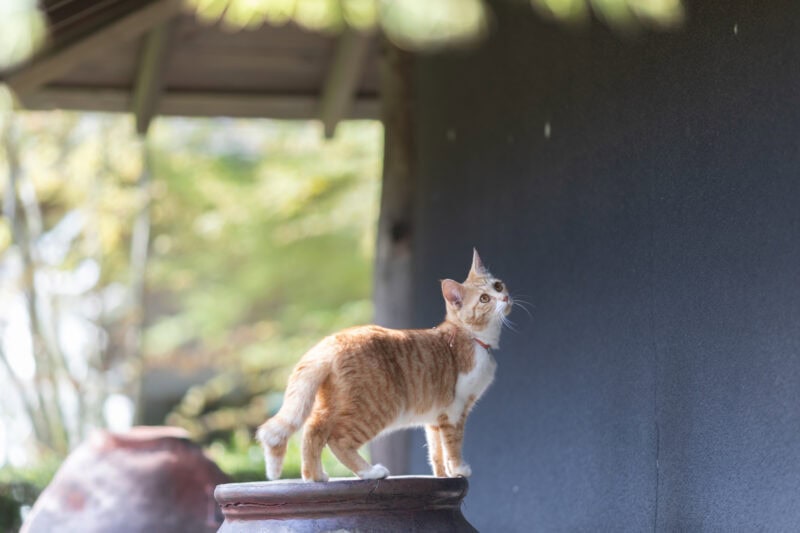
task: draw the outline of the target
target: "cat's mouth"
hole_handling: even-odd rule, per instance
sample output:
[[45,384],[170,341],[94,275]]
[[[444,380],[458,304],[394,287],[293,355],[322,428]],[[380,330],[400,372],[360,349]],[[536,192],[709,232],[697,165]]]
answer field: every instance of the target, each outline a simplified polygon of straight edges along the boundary
[[507,301],[505,302],[505,306],[503,310],[503,315],[507,317],[510,313],[512,309],[513,305],[513,300],[509,297]]

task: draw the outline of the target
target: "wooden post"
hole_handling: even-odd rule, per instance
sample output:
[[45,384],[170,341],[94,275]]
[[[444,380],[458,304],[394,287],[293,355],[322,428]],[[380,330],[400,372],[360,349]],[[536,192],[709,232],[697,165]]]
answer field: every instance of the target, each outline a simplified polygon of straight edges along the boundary
[[139,424],[142,414],[141,396],[143,373],[142,334],[145,322],[145,288],[146,272],[150,248],[151,216],[151,207],[152,153],[147,133],[140,135],[142,155],[142,170],[137,183],[139,207],[133,225],[130,248],[131,329],[126,336],[124,352],[131,369],[130,393],[134,403],[134,424]]
[[[382,44],[381,77],[382,116],[385,130],[383,181],[377,239],[374,290],[375,324],[394,328],[408,328],[412,326],[412,275],[413,229],[412,217],[414,192],[414,150],[412,120],[412,55],[398,49],[385,40]],[[376,440],[371,446],[372,460],[386,466],[393,475],[408,473],[409,467],[410,434],[404,430]]]

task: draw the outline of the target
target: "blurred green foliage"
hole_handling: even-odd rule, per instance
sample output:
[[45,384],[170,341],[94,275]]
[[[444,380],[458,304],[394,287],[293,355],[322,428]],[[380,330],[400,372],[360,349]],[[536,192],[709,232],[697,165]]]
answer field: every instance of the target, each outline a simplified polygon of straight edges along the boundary
[[136,183],[141,172],[141,144],[133,132],[130,118],[54,112],[50,113],[13,113],[3,117],[0,156],[0,192],[4,214],[0,221],[0,386],[5,393],[0,412],[0,466],[9,461],[19,466],[45,453],[65,454],[85,437],[91,428],[106,425],[105,400],[117,393],[132,395],[131,386],[138,381],[138,354],[127,348],[126,338],[131,338],[134,306],[129,289],[132,274],[128,251],[132,233],[131,222],[143,203]]
[[[197,341],[206,348],[220,350],[238,344],[244,366],[265,360],[291,362],[308,337],[370,318],[371,267],[382,145],[381,126],[375,122],[345,123],[334,140],[324,141],[316,124],[262,123],[234,127],[234,121],[221,131],[211,122],[182,122],[179,134],[167,120],[156,125],[151,144],[154,148],[152,227],[153,251],[148,268],[148,287],[159,296],[159,318],[147,329],[146,346],[151,359]],[[236,341],[237,334],[259,337],[258,344]]]
[[488,34],[494,22],[492,4],[501,2],[526,4],[542,15],[558,22],[570,24],[583,23],[594,17],[602,21],[615,30],[629,32],[644,27],[663,29],[677,27],[684,21],[685,12],[682,0],[404,0],[190,0],[201,20],[214,21],[221,19],[226,26],[236,29],[257,27],[265,23],[280,25],[292,21],[308,29],[335,33],[349,27],[361,31],[381,30],[396,46],[413,51],[428,51],[477,43]]
[[49,484],[60,464],[61,458],[53,454],[47,454],[39,459],[36,463],[22,468],[7,466],[0,468],[0,531],[10,533],[18,530],[21,525],[22,517],[20,513],[21,508],[31,507],[43,489]]
[[[44,14],[38,9],[36,0],[3,0],[0,4],[0,69],[13,66],[18,63],[23,61],[41,47],[46,37]],[[2,102],[0,102],[0,110],[2,110]]]
[[643,27],[659,29],[668,29],[678,27],[683,23],[686,15],[682,0],[528,0],[534,9],[545,17],[569,24],[581,24],[587,22],[593,16],[602,21],[614,30],[625,33],[634,32]]
[[[28,223],[39,228],[25,245],[36,252],[35,267],[47,284],[37,285],[37,298],[58,312],[47,312],[48,331],[56,332],[48,342],[64,363],[56,378],[67,385],[50,399],[60,407],[62,425],[73,448],[92,428],[113,425],[116,412],[106,410],[110,396],[123,397],[146,409],[151,398],[136,399],[136,380],[168,370],[196,381],[166,422],[186,427],[197,441],[231,452],[219,456],[236,471],[263,474],[263,461],[250,462],[252,443],[240,444],[279,404],[289,369],[310,346],[332,331],[371,321],[372,266],[382,158],[383,126],[373,121],[340,123],[335,139],[325,140],[320,123],[217,119],[157,119],[147,142],[151,179],[143,190],[139,180],[143,169],[142,142],[136,137],[130,116],[54,112],[15,114],[14,123],[15,149],[24,172],[21,182],[35,216]],[[9,365],[0,369],[0,385],[12,392],[0,408],[1,464],[13,456],[29,463],[52,447],[30,424],[38,400],[31,394],[50,363],[31,352],[31,345],[4,343],[15,349],[1,353]],[[130,279],[141,274],[133,271],[130,256],[133,222],[145,202],[150,208],[150,252],[146,268],[145,316],[141,361],[126,342],[138,321],[129,302]],[[0,263],[14,267],[0,270],[1,300],[7,312],[0,320],[9,320],[25,280],[16,266],[23,243],[15,242],[9,218],[0,218]],[[0,170],[0,194],[7,203],[10,188],[8,175]],[[89,264],[96,275],[84,283],[78,274]],[[208,382],[197,382],[197,375],[213,375]],[[0,338],[13,332],[3,325]]]
[[153,130],[153,198],[152,219],[153,251],[148,267],[149,323],[145,335],[146,360],[151,369],[163,365],[190,369],[209,365],[219,371],[209,383],[192,388],[167,422],[184,426],[198,438],[255,426],[280,402],[279,398],[265,393],[282,390],[290,367],[312,345],[331,332],[371,320],[372,263],[377,213],[383,130],[377,122],[343,123],[334,139],[325,142],[317,124],[311,123],[232,122],[222,130],[217,123],[162,121]]
[[[241,478],[263,479],[263,459],[251,440],[254,428],[277,408],[290,368],[308,348],[333,331],[371,321],[372,267],[382,155],[382,126],[375,122],[348,122],[340,125],[335,138],[325,142],[317,123],[280,123],[264,121],[172,121],[157,122],[152,135],[153,157],[152,253],[149,264],[148,285],[150,321],[145,334],[146,365],[154,372],[163,364],[172,368],[213,367],[216,374],[209,382],[193,386],[167,419],[167,423],[185,427],[198,440],[211,445],[223,467]],[[293,447],[287,457],[287,476],[299,476],[299,460]]]

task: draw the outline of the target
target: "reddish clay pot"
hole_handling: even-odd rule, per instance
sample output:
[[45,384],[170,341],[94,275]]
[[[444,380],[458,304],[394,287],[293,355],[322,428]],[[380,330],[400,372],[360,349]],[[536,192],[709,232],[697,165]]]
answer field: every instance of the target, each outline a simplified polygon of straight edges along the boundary
[[182,429],[164,427],[137,427],[122,435],[101,431],[95,433],[66,459],[53,480],[37,500],[22,529],[23,533],[49,533],[58,532],[105,533],[184,532],[199,533],[216,531],[222,520],[212,496],[215,485],[231,481],[197,446],[188,440]]
[[308,483],[297,480],[219,485],[214,495],[222,509],[225,519],[219,533],[288,532],[300,533],[334,531],[383,532],[477,532],[461,514],[461,504],[468,488],[467,479],[407,476],[376,480],[343,479],[320,483]]

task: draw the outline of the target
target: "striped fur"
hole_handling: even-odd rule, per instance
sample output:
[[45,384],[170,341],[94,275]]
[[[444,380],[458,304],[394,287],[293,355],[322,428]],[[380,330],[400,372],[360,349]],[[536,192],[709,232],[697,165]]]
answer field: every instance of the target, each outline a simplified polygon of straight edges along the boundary
[[435,328],[424,330],[394,330],[376,326],[365,326],[348,329],[324,339],[303,356],[289,379],[283,405],[278,413],[260,427],[256,435],[265,450],[267,477],[276,480],[280,475],[288,438],[304,424],[302,451],[302,475],[305,480],[327,481],[320,459],[322,449],[327,445],[341,462],[363,479],[385,478],[389,471],[381,465],[371,465],[358,454],[358,449],[379,434],[405,427],[425,426],[432,469],[436,476],[469,476],[470,470],[460,457],[465,423],[470,410],[492,381],[496,365],[491,353],[482,344],[497,348],[504,316],[510,312],[512,303],[505,286],[485,269],[476,250],[468,278],[463,284],[450,280],[441,281],[447,312],[445,321]]

